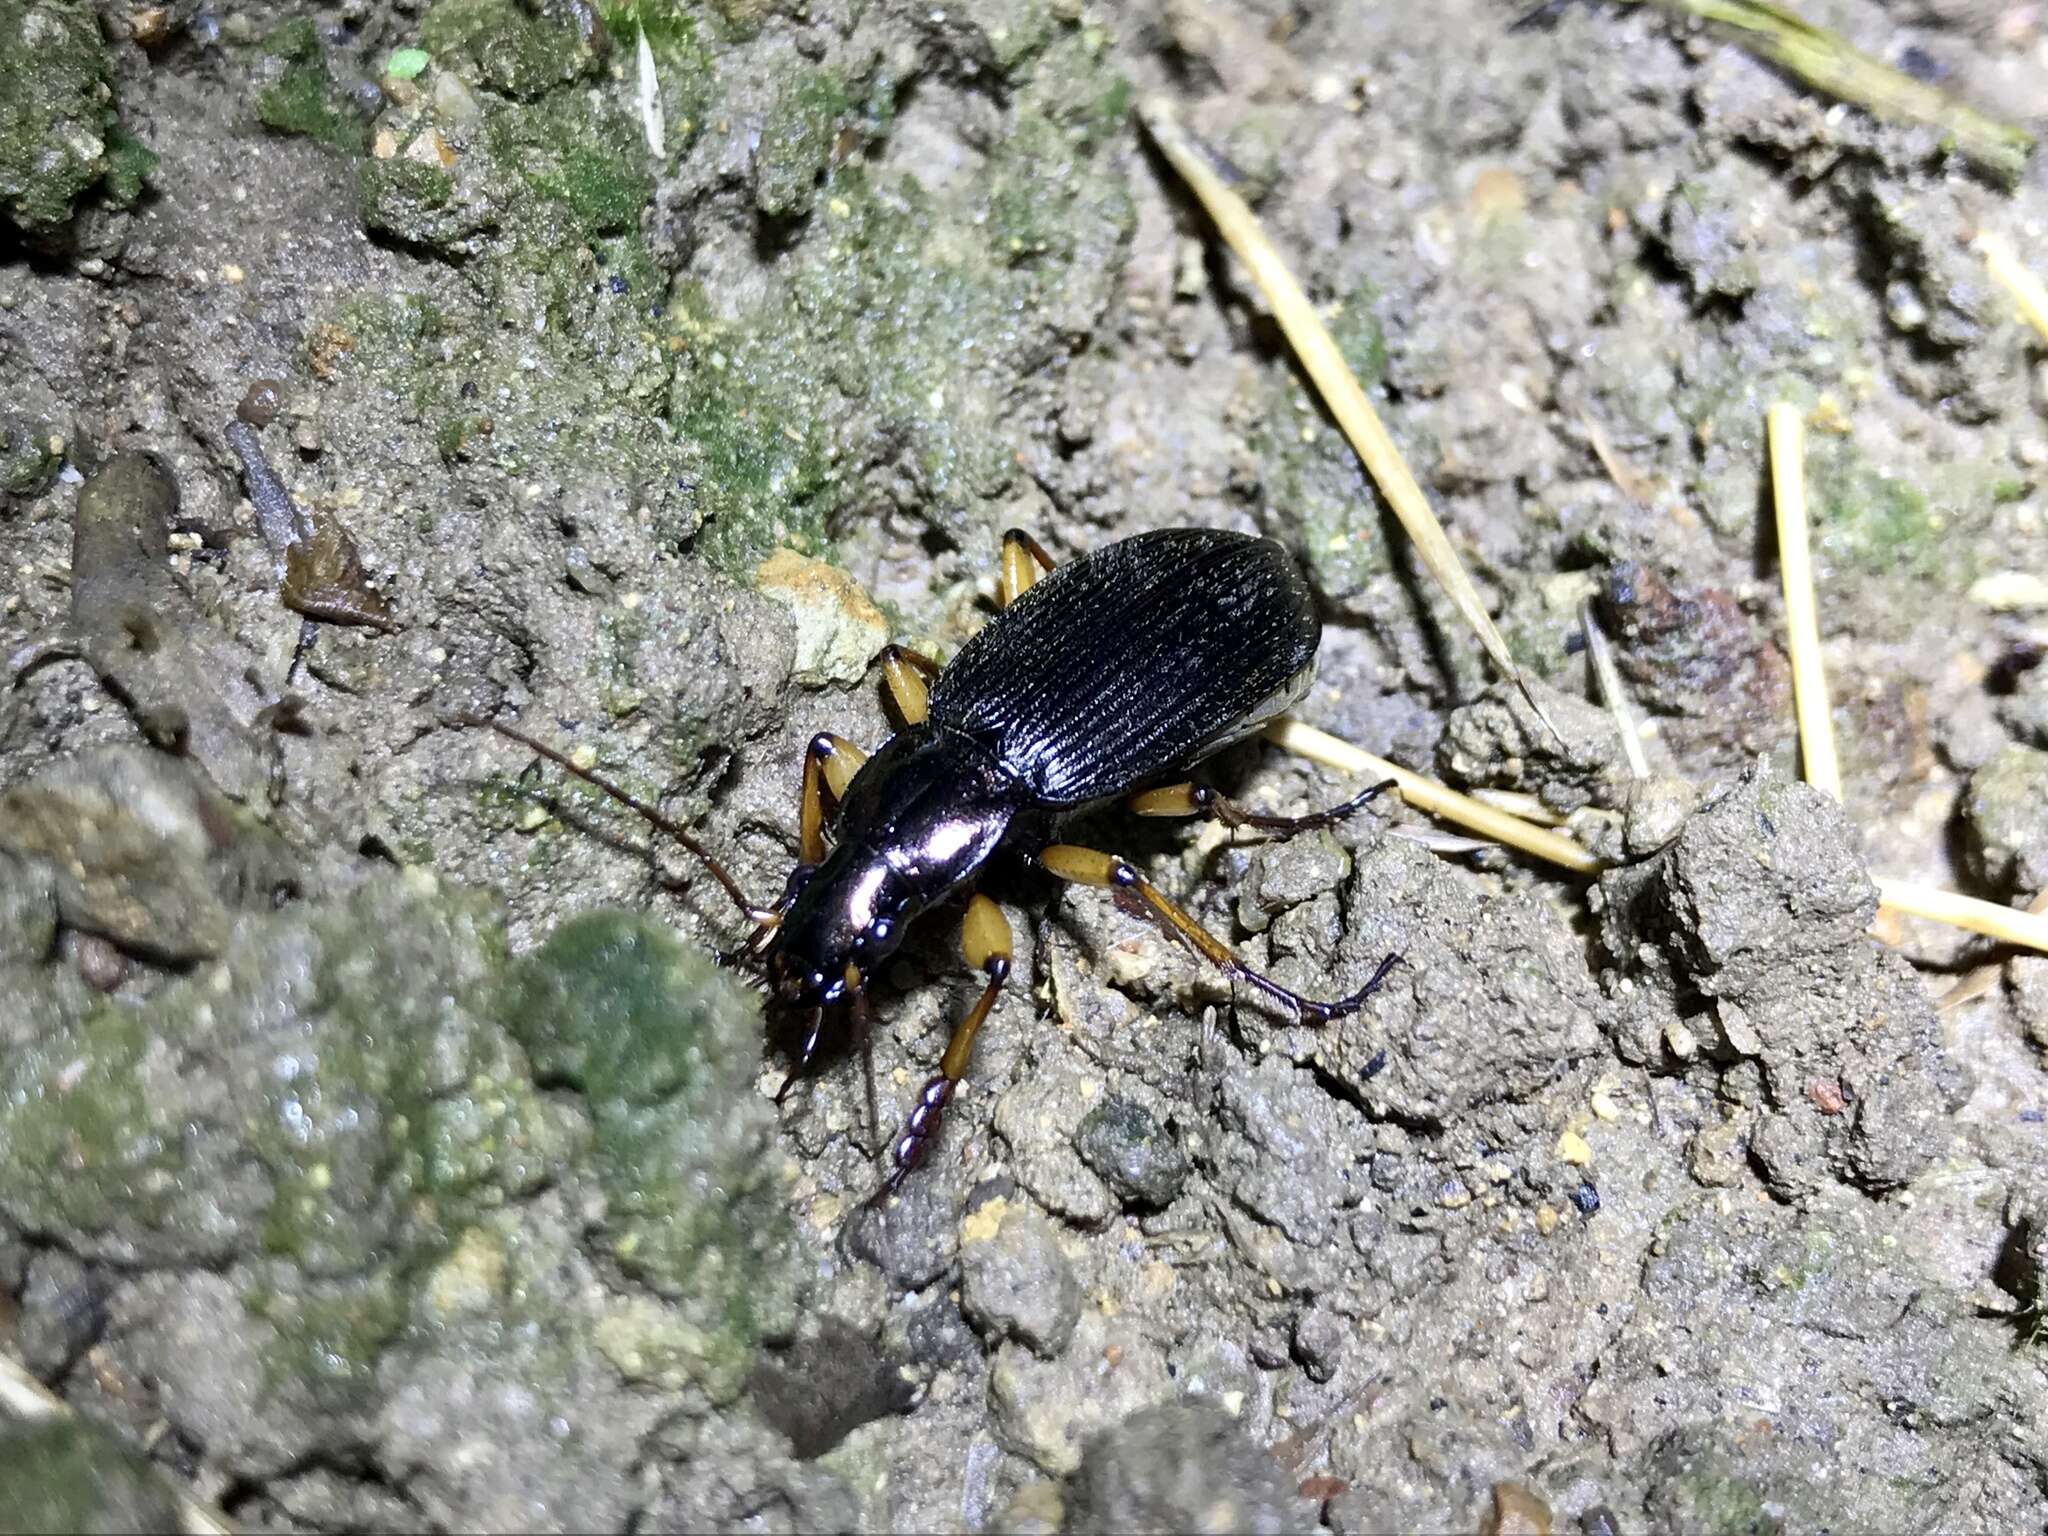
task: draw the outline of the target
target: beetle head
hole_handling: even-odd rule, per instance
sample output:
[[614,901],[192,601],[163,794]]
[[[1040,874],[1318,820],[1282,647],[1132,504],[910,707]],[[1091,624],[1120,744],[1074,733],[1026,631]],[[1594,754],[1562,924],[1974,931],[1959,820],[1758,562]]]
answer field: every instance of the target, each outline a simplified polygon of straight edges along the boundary
[[861,857],[854,848],[842,845],[819,866],[798,866],[778,906],[780,919],[760,952],[772,1007],[789,1010],[829,1007],[845,1002],[864,987],[867,975],[899,947],[911,903],[902,875],[881,856]]

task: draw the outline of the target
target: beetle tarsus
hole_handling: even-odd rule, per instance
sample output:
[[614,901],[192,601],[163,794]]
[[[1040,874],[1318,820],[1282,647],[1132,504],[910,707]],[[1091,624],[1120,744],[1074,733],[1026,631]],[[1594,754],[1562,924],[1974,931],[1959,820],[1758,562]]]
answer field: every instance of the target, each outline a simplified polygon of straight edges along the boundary
[[1388,975],[1403,958],[1398,952],[1384,957],[1364,985],[1348,997],[1329,1004],[1303,999],[1262,978],[1253,978],[1274,991],[1295,999],[1298,1023],[1318,1027],[1354,1014],[1380,989]]

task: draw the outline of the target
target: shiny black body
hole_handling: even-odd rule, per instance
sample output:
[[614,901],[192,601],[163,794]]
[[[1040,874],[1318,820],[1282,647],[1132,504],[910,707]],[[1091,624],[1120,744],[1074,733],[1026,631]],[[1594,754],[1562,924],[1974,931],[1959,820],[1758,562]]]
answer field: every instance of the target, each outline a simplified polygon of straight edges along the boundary
[[1308,588],[1278,543],[1233,533],[1189,529],[1139,535],[1084,556],[1045,575],[966,644],[931,689],[928,719],[897,734],[862,766],[842,799],[825,862],[795,871],[764,955],[772,991],[787,1006],[836,1004],[900,943],[909,921],[962,889],[1001,847],[1034,853],[1062,815],[1179,776],[1203,758],[1252,732],[1299,699],[1311,675],[1321,631]]

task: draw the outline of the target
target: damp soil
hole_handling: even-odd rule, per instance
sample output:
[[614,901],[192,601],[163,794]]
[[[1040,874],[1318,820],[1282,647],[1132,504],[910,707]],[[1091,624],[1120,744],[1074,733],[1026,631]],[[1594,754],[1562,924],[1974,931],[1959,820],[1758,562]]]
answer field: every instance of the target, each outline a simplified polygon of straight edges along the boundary
[[[1928,130],[1875,122],[1646,7],[1228,3],[359,0],[333,7],[0,0],[0,641],[15,675],[0,706],[0,1343],[89,1426],[6,1430],[0,1504],[103,1530],[150,1525],[175,1487],[257,1529],[2002,1530],[2036,1528],[2047,1489],[2048,964],[1878,913],[1874,873],[2025,902],[2048,874],[2048,357],[1965,243],[1990,229],[2041,266],[2048,168],[1988,182]],[[976,991],[943,915],[913,937],[876,990],[876,1131],[850,1036],[790,1095],[753,996],[710,961],[740,933],[715,884],[628,812],[460,717],[509,718],[664,805],[767,894],[792,864],[799,749],[821,729],[872,745],[889,730],[870,657],[892,638],[943,659],[987,617],[1001,532],[1025,527],[1056,556],[1186,523],[1270,534],[1303,564],[1326,624],[1306,720],[1460,786],[1534,795],[1616,863],[1595,881],[1438,840],[1387,806],[1281,845],[1104,814],[1089,827],[1285,983],[1332,995],[1404,956],[1363,1013],[1318,1032],[1268,1014],[1104,895],[997,870],[1019,957],[933,1158],[879,1211],[876,1158]],[[1136,127],[1134,103],[1166,90],[1284,249],[1436,505],[1563,739],[1500,691],[1296,370],[1263,303]],[[2039,130],[2048,36],[2028,5],[1824,0],[1803,10],[1874,55]],[[1762,431],[1774,399],[1806,408],[1821,609],[1847,803],[1799,785]],[[1256,744],[1214,770],[1257,809],[1306,810],[1359,787]],[[1612,639],[1651,774],[1634,778],[1588,676],[1585,613]]]

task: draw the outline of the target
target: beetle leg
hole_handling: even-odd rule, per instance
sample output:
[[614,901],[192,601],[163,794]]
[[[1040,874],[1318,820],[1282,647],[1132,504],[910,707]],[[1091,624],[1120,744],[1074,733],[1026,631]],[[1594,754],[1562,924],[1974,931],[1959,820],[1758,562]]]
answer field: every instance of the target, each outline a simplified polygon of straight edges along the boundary
[[807,1023],[805,1037],[799,1049],[797,1061],[778,1090],[773,1102],[779,1108],[798,1081],[805,1077],[821,1042],[823,1028],[824,1008],[812,1008]]
[[806,747],[800,787],[800,858],[804,864],[815,865],[822,862],[826,853],[824,834],[826,812],[825,799],[828,792],[835,806],[866,759],[867,754],[845,738],[829,732],[815,735]]
[[894,1192],[921,1160],[936,1137],[946,1107],[963,1077],[977,1032],[990,1013],[1012,968],[1013,938],[1009,924],[993,901],[977,892],[970,900],[962,929],[962,949],[969,966],[988,977],[978,1001],[952,1032],[938,1072],[926,1081],[893,1151],[895,1165],[882,1192]]
[[1248,968],[1225,943],[1208,932],[1196,919],[1120,858],[1084,847],[1055,844],[1042,849],[1036,858],[1040,865],[1059,878],[1074,883],[1128,890],[1141,899],[1154,919],[1229,976],[1256,989],[1304,1024],[1321,1025],[1355,1012],[1377,990],[1400,957],[1391,955],[1383,960],[1362,988],[1350,996],[1330,1003],[1309,999]]
[[885,685],[891,700],[906,727],[924,723],[928,713],[928,684],[939,677],[941,669],[926,656],[892,643],[881,652]]
[[1288,835],[1305,830],[1332,825],[1346,819],[1382,793],[1398,785],[1392,778],[1378,782],[1336,806],[1292,818],[1251,812],[1206,784],[1188,782],[1146,790],[1128,798],[1127,807],[1138,815],[1157,817],[1208,816],[1231,828],[1248,827]]
[[1033,586],[1041,574],[1049,574],[1055,567],[1055,562],[1036,539],[1025,530],[1012,528],[1003,535],[997,598],[998,608],[1007,608]]

